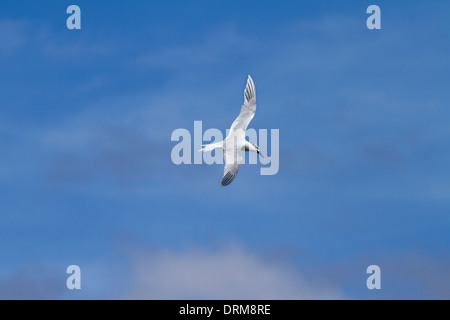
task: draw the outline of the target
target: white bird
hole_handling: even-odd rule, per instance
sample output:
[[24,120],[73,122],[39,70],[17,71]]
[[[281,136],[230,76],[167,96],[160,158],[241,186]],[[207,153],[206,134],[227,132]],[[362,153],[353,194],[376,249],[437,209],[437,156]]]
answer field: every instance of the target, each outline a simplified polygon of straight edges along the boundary
[[250,122],[254,117],[256,109],[256,97],[255,86],[251,77],[249,75],[244,93],[244,104],[243,104],[239,115],[232,124],[227,137],[222,141],[204,145],[200,151],[206,152],[216,149],[224,149],[224,157],[225,163],[224,174],[221,180],[221,186],[227,186],[232,182],[236,176],[240,168],[242,160],[240,151],[249,151],[256,152],[264,158],[256,144],[251,143],[245,139],[245,133]]

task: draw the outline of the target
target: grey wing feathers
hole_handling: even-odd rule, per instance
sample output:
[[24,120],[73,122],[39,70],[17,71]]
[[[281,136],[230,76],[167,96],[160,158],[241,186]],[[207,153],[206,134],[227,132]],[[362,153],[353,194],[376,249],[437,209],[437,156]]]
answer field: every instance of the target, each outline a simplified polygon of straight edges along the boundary
[[252,99],[256,99],[255,87],[252,79],[249,75],[248,77],[247,84],[244,93],[244,103],[250,103]]
[[[250,76],[248,76],[246,87],[244,91],[244,102],[239,115],[231,125],[230,132],[226,140],[231,142],[230,138],[240,140],[238,139],[245,140],[245,132],[256,111],[256,94],[254,82]],[[224,145],[225,149],[224,155],[225,161],[225,165],[224,174],[221,180],[221,186],[228,186],[235,178],[240,168],[242,160],[240,153],[241,148],[236,142],[228,146]]]
[[231,131],[241,130],[245,131],[247,129],[248,125],[253,118],[256,111],[256,93],[254,83],[251,77],[249,75],[244,93],[244,103],[242,106],[239,116],[235,120],[231,126]]
[[227,148],[224,153],[225,163],[224,174],[221,180],[221,184],[222,186],[226,186],[230,184],[235,178],[240,168],[242,160],[240,153],[241,152],[236,149],[232,148]]
[[240,166],[240,164],[233,164],[229,169],[224,175],[221,180],[221,184],[222,186],[226,186],[230,184],[235,178],[239,170]]

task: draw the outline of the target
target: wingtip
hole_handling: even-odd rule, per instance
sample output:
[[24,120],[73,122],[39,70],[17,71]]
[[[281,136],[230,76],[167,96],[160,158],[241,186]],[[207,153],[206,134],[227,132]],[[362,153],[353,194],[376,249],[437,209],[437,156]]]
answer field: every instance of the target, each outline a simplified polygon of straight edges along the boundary
[[244,101],[249,101],[253,98],[256,98],[255,86],[253,81],[250,75],[248,75],[248,78],[245,90],[244,91]]
[[234,174],[233,174],[230,172],[229,172],[223,176],[221,180],[221,186],[226,186],[232,183],[235,178],[237,174],[237,172]]

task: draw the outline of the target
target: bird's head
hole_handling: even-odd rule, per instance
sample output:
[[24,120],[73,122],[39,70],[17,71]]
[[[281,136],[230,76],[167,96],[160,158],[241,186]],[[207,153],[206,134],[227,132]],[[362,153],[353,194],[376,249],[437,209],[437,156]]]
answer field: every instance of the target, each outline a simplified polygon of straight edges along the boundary
[[258,154],[264,159],[265,159],[261,152],[260,152],[259,148],[256,144],[252,143],[252,144],[255,148],[257,153]]

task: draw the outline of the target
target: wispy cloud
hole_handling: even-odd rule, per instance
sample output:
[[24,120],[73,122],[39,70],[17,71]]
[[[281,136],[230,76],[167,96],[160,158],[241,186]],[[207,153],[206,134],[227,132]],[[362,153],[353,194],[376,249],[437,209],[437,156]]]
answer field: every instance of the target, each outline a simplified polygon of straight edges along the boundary
[[11,54],[22,46],[26,43],[28,38],[26,33],[28,24],[24,21],[20,20],[8,19],[2,18],[4,19],[0,19],[0,54],[7,55]]
[[214,66],[228,64],[230,60],[247,55],[251,55],[251,50],[254,49],[258,42],[250,37],[240,32],[232,25],[212,30],[194,43],[188,43],[181,45],[168,46],[158,51],[152,51],[141,56],[138,60],[138,64],[146,68],[153,69],[163,69],[175,71],[179,73],[195,68],[199,71],[206,71],[205,68],[210,68]]
[[[80,57],[97,56],[105,53],[107,50],[104,43],[99,43],[83,38],[73,38],[67,36],[67,31],[65,30],[61,33],[56,32],[45,23],[21,19],[0,18],[0,54],[11,56],[12,53],[21,51],[24,52],[33,52],[34,55],[41,54],[53,59],[57,58],[64,60],[76,58]],[[29,50],[21,50],[27,48]]]
[[[144,133],[131,127],[112,126],[108,128],[103,128],[96,130],[90,132],[80,149],[72,146],[72,150],[67,150],[59,154],[48,169],[51,176],[56,182],[66,184],[77,182],[87,182],[101,178],[113,178],[123,182],[131,181],[144,178],[149,179],[153,175],[155,170],[159,172],[167,167],[166,155],[170,153],[170,148],[166,145],[154,141]],[[64,142],[71,141],[69,139]]]
[[27,268],[18,269],[9,275],[3,278],[0,278],[0,300],[4,300],[17,299],[21,300],[26,299],[40,300],[45,299],[56,299],[65,289],[65,283],[55,277],[44,268],[33,266],[32,271]]
[[262,258],[236,246],[222,248],[216,251],[196,249],[191,249],[183,251],[165,250],[154,252],[139,251],[134,253],[134,263],[135,277],[134,284],[124,297],[130,299],[341,299],[345,297],[338,288],[310,282],[289,265],[285,263]]
[[[343,260],[334,262],[333,268],[325,268],[321,270],[323,278],[333,282],[339,287],[345,288],[351,298],[356,297],[359,299],[450,299],[450,279],[448,272],[450,265],[450,256],[444,252],[440,252],[439,255],[431,255],[420,250],[415,249],[395,254],[384,252],[385,253],[377,252],[363,253],[356,257],[347,257]],[[374,264],[379,265],[381,272],[381,290],[367,290],[365,282],[369,276],[366,272],[367,267]]]

